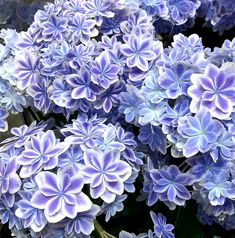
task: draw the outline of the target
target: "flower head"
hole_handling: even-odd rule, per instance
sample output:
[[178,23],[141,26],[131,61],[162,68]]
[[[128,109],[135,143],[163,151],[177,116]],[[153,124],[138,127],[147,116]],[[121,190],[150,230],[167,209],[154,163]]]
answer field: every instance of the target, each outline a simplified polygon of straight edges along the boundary
[[115,150],[104,153],[100,151],[86,150],[84,154],[84,159],[85,165],[83,169],[83,174],[85,178],[85,182],[90,184],[90,192],[92,197],[95,198],[101,197],[106,203],[110,203],[114,201],[117,195],[121,195],[124,191],[124,186],[123,182],[129,178],[131,174],[131,167],[125,162],[120,159],[120,152],[117,150]]
[[192,74],[191,79],[193,85],[188,88],[188,94],[192,99],[190,106],[191,111],[195,113],[200,109],[205,110],[209,110],[212,116],[221,119],[228,119],[230,115],[234,109],[235,103],[235,63],[228,63],[219,68],[213,64],[209,64],[206,68],[204,74]]
[[47,220],[51,223],[56,223],[60,221],[66,217],[73,219],[76,217],[78,212],[82,212],[87,211],[91,208],[92,204],[89,198],[81,191],[84,185],[84,181],[82,177],[76,174],[75,170],[69,169],[64,169],[55,174],[51,172],[41,172],[35,177],[39,190],[35,193],[33,195],[31,199],[31,204],[36,208],[40,209],[44,209],[44,213]]
[[175,237],[172,231],[174,228],[175,227],[171,224],[167,224],[166,221],[166,217],[161,214],[156,215],[152,210],[150,213],[150,215],[152,220],[154,224],[154,231],[157,236],[157,237],[162,238],[173,238]]

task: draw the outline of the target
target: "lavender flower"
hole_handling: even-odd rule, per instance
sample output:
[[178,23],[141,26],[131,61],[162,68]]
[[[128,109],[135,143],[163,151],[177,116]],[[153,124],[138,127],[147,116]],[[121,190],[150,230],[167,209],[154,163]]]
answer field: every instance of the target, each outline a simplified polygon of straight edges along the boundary
[[54,39],[58,41],[58,42],[62,42],[64,38],[64,35],[66,35],[67,29],[67,20],[66,18],[51,16],[48,21],[46,21],[41,24],[42,29],[42,34],[45,38],[46,41],[51,41]]
[[125,194],[123,195],[117,196],[113,202],[111,203],[106,203],[104,202],[101,207],[101,214],[104,213],[105,213],[105,221],[108,222],[112,216],[115,216],[116,212],[119,212],[123,210],[124,208],[123,202],[127,197],[127,195]]
[[44,215],[43,210],[39,209],[36,208],[31,205],[30,200],[32,196],[32,193],[24,192],[26,191],[21,191],[20,194],[22,198],[22,199],[17,202],[17,205],[18,207],[15,212],[16,216],[22,219],[23,221],[24,228],[30,227],[34,232],[39,232],[46,226],[47,222]]
[[206,177],[205,180],[200,183],[209,193],[208,194],[208,198],[212,206],[223,205],[224,203],[226,198],[229,198],[234,199],[235,195],[235,187],[233,183],[229,181],[229,177],[230,177],[227,171],[223,171],[218,174],[214,174]]
[[0,132],[4,132],[8,130],[8,122],[7,124],[6,118],[8,117],[9,113],[4,109],[0,108]]
[[83,212],[79,212],[76,217],[72,220],[68,221],[68,222],[65,228],[67,234],[71,237],[79,235],[79,234],[90,235],[94,229],[94,224],[93,222],[97,214],[100,210],[99,206],[95,205],[92,205],[91,209],[87,211]]
[[188,174],[181,173],[177,166],[173,165],[169,165],[171,166],[165,166],[161,169],[157,170],[158,169],[152,169],[154,170],[150,171],[150,175],[154,182],[154,185],[153,190],[159,194],[159,199],[163,201],[168,201],[174,203],[178,205],[184,205],[185,201],[190,199],[191,197],[190,193],[189,192],[186,188],[185,186],[190,185],[191,185],[193,181],[190,175]]
[[9,163],[5,165],[5,164],[1,162],[0,165],[0,195],[8,193],[12,195],[18,192],[21,186],[21,181],[17,173],[16,172],[18,168],[18,166],[15,159],[12,159],[12,160],[8,162]]
[[25,149],[22,154],[17,157],[17,161],[22,167],[20,171],[20,176],[23,178],[27,178],[43,169],[48,170],[52,169],[56,167],[58,163],[58,156],[68,149],[69,145],[63,142],[59,143],[56,139],[53,131],[49,130],[46,132],[39,132],[37,135],[32,137],[30,143],[25,145]]
[[146,35],[141,35],[131,34],[128,38],[128,39],[125,45],[124,43],[121,48],[121,52],[127,57],[127,59],[126,63],[128,67],[136,67],[141,70],[146,72],[149,68],[148,61],[153,60],[156,58],[156,54],[153,50],[153,42],[151,38],[144,36]]
[[96,21],[97,26],[99,26],[101,25],[103,21],[103,17],[111,18],[114,16],[114,12],[111,11],[112,7],[112,3],[106,0],[92,0],[88,2],[84,2],[83,6],[85,10],[85,13],[90,17],[94,17]]
[[149,145],[149,146],[152,151],[159,150],[162,154],[166,154],[166,138],[162,131],[160,127],[155,126],[148,124],[150,125],[143,126],[141,127],[139,136],[138,137],[139,140],[143,143]]
[[84,154],[84,159],[85,165],[83,169],[83,174],[85,178],[85,182],[90,184],[90,192],[92,197],[95,198],[101,197],[106,203],[110,203],[114,201],[117,195],[121,195],[124,191],[124,186],[123,182],[129,178],[131,174],[131,167],[125,162],[120,159],[120,152],[116,150],[105,153],[100,152],[91,150],[86,150]]
[[69,24],[69,28],[72,33],[72,41],[75,43],[79,42],[79,41],[83,43],[83,44],[87,44],[88,41],[89,43],[90,37],[94,37],[98,35],[98,32],[94,27],[96,23],[95,20],[87,19],[86,20],[86,15],[80,13],[76,13],[73,17],[73,19],[71,23]]
[[203,153],[209,151],[214,142],[216,142],[217,139],[221,132],[223,128],[223,126],[218,120],[212,119],[211,115],[209,112],[203,111],[205,112],[198,112],[194,117],[190,116],[186,116],[182,117],[178,120],[179,125],[177,129],[180,134],[183,137],[187,139],[187,140],[183,148],[183,152],[184,156],[189,157],[194,155],[198,153],[199,151]]
[[82,192],[81,192],[84,182],[82,177],[76,174],[75,170],[69,169],[64,169],[55,174],[51,172],[41,172],[36,176],[36,180],[39,190],[32,196],[31,200],[31,204],[36,208],[40,209],[44,209],[44,213],[48,222],[52,223],[56,223],[60,221],[66,217],[73,219],[77,216],[77,213],[87,211],[91,208],[92,204],[89,198]]
[[20,89],[24,89],[30,85],[31,85],[37,81],[39,77],[41,68],[40,59],[40,58],[35,55],[31,52],[26,51],[22,54],[18,55],[16,59],[16,68],[15,70],[16,76],[18,79],[18,86]]
[[201,109],[205,110],[210,110],[212,116],[221,119],[228,119],[234,108],[235,102],[235,72],[234,68],[235,68],[233,63],[228,63],[219,68],[214,65],[210,64],[206,67],[204,74],[192,74],[191,79],[193,85],[188,88],[188,94],[192,99],[190,106],[190,110],[195,113]]
[[83,152],[80,147],[79,145],[72,145],[69,149],[59,156],[58,163],[57,167],[58,166],[60,168],[70,167],[75,168],[73,169],[77,171],[81,170],[81,169],[84,164],[83,156]]
[[111,64],[109,56],[104,52],[105,53],[101,54],[97,57],[96,56],[96,60],[91,62],[91,78],[92,82],[98,85],[99,85],[105,89],[109,88],[110,85],[118,81],[118,72],[120,71],[120,67],[114,64]]
[[161,214],[156,215],[152,210],[150,213],[150,215],[152,220],[154,224],[154,231],[157,237],[162,238],[173,238],[175,237],[172,231],[174,228],[175,227],[171,224],[167,224],[166,221],[166,217],[165,217]]
[[186,65],[179,63],[178,64],[171,68],[164,68],[164,72],[160,74],[159,81],[159,85],[166,90],[166,93],[169,98],[174,99],[183,94],[183,95],[187,95],[187,90],[191,83],[190,81],[190,77],[192,73],[192,69],[191,71]]
[[80,75],[76,74],[69,75],[66,77],[66,81],[67,81],[69,85],[71,85],[73,89],[72,90],[71,97],[74,99],[79,99],[84,98],[88,100],[89,101],[94,101],[96,100],[96,96],[99,94],[100,90],[99,86],[98,86],[91,81],[90,72],[84,67],[82,67],[79,72],[81,73],[79,74]]

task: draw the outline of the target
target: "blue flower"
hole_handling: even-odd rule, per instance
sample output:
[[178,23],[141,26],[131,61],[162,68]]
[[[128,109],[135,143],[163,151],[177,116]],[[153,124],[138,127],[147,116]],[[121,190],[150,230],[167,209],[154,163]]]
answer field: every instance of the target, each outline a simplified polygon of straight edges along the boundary
[[124,182],[130,177],[131,173],[131,167],[125,162],[120,159],[120,152],[116,150],[105,153],[99,151],[89,150],[84,151],[84,159],[85,165],[82,172],[85,179],[85,182],[90,184],[90,192],[92,197],[95,198],[101,197],[106,203],[110,203],[114,201],[117,195],[121,195],[124,191]]
[[86,15],[82,14],[78,12],[74,14],[72,21],[69,25],[69,28],[72,33],[72,35],[71,37],[73,42],[76,43],[80,42],[84,44],[87,44],[88,41],[89,43],[90,37],[94,37],[98,35],[98,32],[94,27],[96,24],[95,20],[90,19],[86,19]]
[[220,68],[210,63],[206,68],[204,74],[192,74],[191,79],[193,85],[188,88],[188,94],[192,99],[190,106],[190,111],[196,113],[199,109],[205,110],[209,110],[212,116],[222,120],[228,119],[234,109],[235,101],[235,76],[234,78],[235,70],[235,63],[226,63]]
[[99,26],[101,25],[103,21],[103,17],[111,18],[115,16],[114,12],[111,11],[113,6],[111,2],[106,0],[92,0],[83,3],[85,4],[81,5],[83,6],[85,10],[85,13],[90,17],[94,17],[96,21],[97,26]]
[[20,190],[21,184],[21,180],[18,174],[17,173],[18,166],[15,159],[13,159],[9,161],[8,164],[0,163],[0,198],[2,194],[10,193],[8,194],[12,195],[16,193]]
[[33,85],[28,87],[27,89],[27,93],[32,97],[34,102],[34,106],[38,109],[44,111],[42,112],[47,113],[50,108],[51,104],[51,101],[47,92],[48,84],[49,86],[49,81],[48,79],[43,77],[44,78],[40,78],[40,82],[37,82]]
[[166,90],[166,93],[169,98],[174,99],[183,94],[183,95],[187,95],[187,90],[190,85],[191,85],[190,78],[192,71],[185,65],[181,63],[178,63],[178,64],[171,68],[164,67],[164,72],[160,73],[159,80],[159,85]]
[[6,118],[7,118],[9,114],[5,109],[1,108],[0,109],[0,132],[4,132],[8,130],[8,124],[6,120]]
[[71,97],[74,99],[80,99],[84,98],[88,100],[89,101],[94,101],[96,100],[96,96],[100,93],[101,90],[100,87],[95,84],[91,81],[91,77],[90,73],[87,68],[83,67],[82,67],[79,72],[79,74],[75,74],[69,75],[65,78],[68,83],[72,88]]
[[53,84],[48,88],[48,92],[50,96],[50,98],[57,106],[71,109],[72,108],[75,106],[77,106],[77,101],[71,97],[72,92],[72,88],[67,82],[65,79],[65,77],[58,77],[54,79]]
[[91,64],[91,78],[92,82],[98,85],[99,85],[105,89],[109,88],[110,85],[118,81],[118,74],[120,70],[120,67],[117,65],[111,63],[108,54],[105,52],[104,52],[97,57],[96,57],[95,61],[92,61]]
[[187,20],[189,18],[193,18],[196,14],[196,10],[200,7],[200,3],[201,4],[199,0],[169,0],[168,5],[169,10],[169,14],[174,22],[179,25],[182,24],[184,24]]
[[119,104],[119,98],[120,94],[123,90],[125,88],[123,83],[120,82],[122,81],[118,81],[110,86],[109,88],[100,95],[98,97],[94,104],[94,106],[97,110],[98,109],[102,108],[105,112],[105,113],[109,113],[113,107],[118,106]]
[[94,224],[93,222],[97,214],[100,210],[99,206],[93,204],[90,210],[82,212],[79,212],[75,218],[69,221],[68,222],[66,225],[65,230],[69,237],[77,237],[77,235],[82,234],[86,235],[87,236],[91,234],[94,229]]
[[80,147],[79,145],[72,145],[69,149],[59,156],[58,163],[57,167],[58,166],[60,168],[71,167],[75,169],[77,171],[81,170],[82,166],[84,165],[83,152]]
[[114,33],[119,34],[120,32],[120,25],[122,21],[124,21],[125,18],[127,18],[127,10],[125,9],[122,9],[115,11],[115,14],[113,18],[109,18],[105,17],[104,16],[102,24],[99,29],[103,34],[107,35],[116,34]]
[[29,141],[32,136],[45,129],[46,125],[47,124],[43,123],[37,125],[35,120],[31,125],[27,126],[28,125],[23,125],[19,127],[14,127],[11,129],[11,133],[15,136],[11,137],[10,137],[0,143],[3,144],[4,144],[1,148],[2,152],[3,151],[7,150],[14,146],[15,148],[19,148],[23,146],[28,141]]
[[63,142],[59,143],[56,139],[53,131],[49,130],[46,132],[40,132],[35,136],[32,137],[29,143],[25,145],[25,149],[22,154],[17,157],[18,164],[22,165],[20,172],[20,176],[23,178],[27,178],[43,169],[48,170],[52,169],[56,167],[58,163],[58,156],[68,149],[69,145]]
[[167,2],[166,0],[141,0],[141,7],[149,14],[147,15],[153,16],[157,16],[161,18],[165,19],[169,18],[169,11],[168,7]]
[[151,172],[154,168],[154,166],[151,159],[149,158],[147,158],[147,163],[143,172],[143,176],[144,180],[143,185],[143,192],[145,196],[146,194],[147,204],[149,206],[151,206],[157,202],[159,197],[159,194],[153,190],[153,189],[155,185],[154,181],[151,177]]
[[190,193],[189,192],[185,186],[191,185],[193,181],[191,176],[189,174],[183,173],[179,170],[177,166],[173,165],[169,165],[171,166],[164,166],[163,168],[159,169],[154,169],[150,171],[150,175],[154,182],[154,185],[153,190],[159,194],[159,199],[163,201],[168,201],[176,204],[181,206],[184,205],[185,201],[190,199],[191,197]]
[[63,6],[64,8],[64,10],[67,16],[68,13],[68,16],[72,15],[76,12],[83,13],[83,14],[85,13],[85,9],[83,7],[81,3],[84,1],[71,0],[70,1],[66,1]]
[[201,182],[200,183],[207,192],[208,190],[208,198],[212,206],[223,205],[224,203],[226,198],[234,199],[235,197],[235,187],[233,183],[229,181],[230,176],[229,175],[227,171],[222,171],[218,174],[212,174],[208,176]]
[[67,33],[68,29],[67,28],[67,22],[68,20],[66,18],[51,16],[48,21],[44,22],[41,24],[42,30],[42,34],[45,38],[47,41],[57,40],[58,42],[62,42],[64,38]]
[[102,124],[100,125],[93,124],[91,121],[79,121],[79,116],[78,119],[73,121],[73,124],[67,127],[68,128],[64,128],[60,131],[63,133],[68,136],[64,140],[71,144],[76,144],[80,145],[81,149],[85,151],[87,148],[91,148],[96,145],[96,139],[103,133],[103,129],[104,129]]
[[32,206],[30,200],[32,196],[32,193],[27,192],[23,191],[20,191],[19,194],[20,194],[22,199],[17,202],[17,205],[18,207],[15,212],[16,216],[22,219],[24,227],[25,228],[29,227],[35,232],[39,232],[46,226],[47,222],[44,215],[43,210],[38,209]]
[[2,224],[4,224],[8,223],[9,227],[9,229],[16,228],[17,230],[21,230],[23,228],[22,225],[22,220],[15,215],[15,212],[17,208],[17,205],[13,203],[10,207],[6,199],[2,200],[4,199],[0,198],[0,219]]
[[196,154],[200,151],[200,152],[204,153],[210,150],[212,145],[217,139],[221,132],[223,128],[223,126],[218,120],[212,119],[211,115],[209,112],[205,111],[203,112],[198,112],[194,117],[192,116],[186,116],[182,117],[178,120],[179,125],[177,129],[181,136],[182,136],[187,139],[187,140],[183,148],[183,152],[184,156],[188,157],[192,156]]
[[227,131],[223,130],[221,134],[218,138],[216,142],[212,145],[211,149],[211,153],[210,153],[214,161],[217,161],[218,159],[233,160],[235,155],[235,144],[233,139],[232,134],[228,133]]
[[84,181],[82,177],[76,174],[76,171],[69,169],[64,169],[55,174],[51,172],[41,172],[37,174],[35,178],[39,189],[36,193],[34,193],[30,201],[32,205],[36,208],[40,209],[44,209],[44,213],[48,222],[52,223],[56,223],[62,220],[66,217],[73,219],[77,216],[77,213],[87,211],[92,207],[92,203],[87,195],[82,192],[81,191],[84,185]]
[[6,109],[6,110],[10,111],[15,114],[23,111],[23,106],[26,106],[26,101],[25,97],[20,94],[22,93],[17,92],[12,86],[10,89],[5,92],[2,98],[0,98],[0,105]]
[[182,97],[184,98],[178,98],[175,103],[174,108],[173,110],[169,104],[166,105],[166,110],[164,114],[162,116],[160,120],[161,123],[170,127],[177,127],[179,118],[180,118],[190,113],[189,108],[189,99],[188,101],[187,98]]
[[70,67],[74,69],[78,69],[83,66],[87,64],[92,58],[92,56],[94,53],[95,46],[94,45],[90,40],[85,46],[82,44],[75,45],[73,44],[70,52],[69,53],[71,58],[72,58],[69,62]]
[[98,137],[96,143],[98,148],[103,151],[106,152],[114,150],[119,150],[120,152],[125,150],[125,145],[122,143],[117,141],[116,136],[116,128],[111,126],[106,129],[105,130],[99,138]]
[[41,67],[40,60],[40,58],[35,55],[31,52],[27,51],[24,51],[24,52],[16,56],[16,67],[15,72],[18,79],[18,86],[20,89],[24,89],[36,82],[39,79]]
[[134,121],[135,117],[138,115],[139,110],[139,106],[142,102],[142,101],[138,95],[138,91],[134,89],[131,88],[126,90],[128,90],[128,92],[122,92],[120,95],[120,101],[119,112],[124,113],[125,115],[125,120],[130,123],[130,122]]
[[172,231],[174,228],[175,227],[171,224],[167,224],[166,221],[166,217],[161,214],[156,215],[152,210],[150,213],[150,215],[152,220],[154,224],[154,231],[157,237],[162,238],[173,238],[175,237]]
[[121,51],[127,58],[127,59],[126,63],[129,68],[136,67],[141,70],[146,72],[149,68],[149,66],[148,61],[153,60],[156,58],[156,54],[153,50],[153,40],[150,38],[143,35],[132,34],[128,36],[128,39],[126,43],[121,46]]
[[200,180],[205,177],[209,176],[212,174],[216,175],[217,173],[218,175],[221,170],[221,168],[226,169],[228,169],[229,166],[226,160],[219,159],[215,162],[210,155],[209,151],[208,153],[204,153],[201,155],[190,158],[185,161],[191,166],[190,172],[196,179]]
[[173,40],[172,46],[175,48],[180,49],[190,57],[195,54],[199,52],[204,50],[204,46],[203,46],[201,38],[196,34],[193,34],[188,37],[187,37],[180,33],[181,34],[178,34],[173,37],[174,41]]
[[154,104],[148,101],[145,102],[139,105],[139,121],[140,125],[153,124],[151,125],[156,126],[160,125],[160,119],[161,117],[164,113],[166,109],[166,102],[164,101],[159,102],[161,103],[155,104]]
[[149,145],[149,146],[152,151],[159,150],[162,154],[166,154],[167,147],[166,149],[167,143],[166,138],[162,131],[163,130],[159,127],[155,126],[149,124],[149,125],[142,126],[140,129],[140,133],[138,137],[139,140],[143,143]]
[[159,74],[157,70],[156,69],[152,70],[154,69],[150,70],[146,76],[142,86],[141,91],[147,100],[151,102],[152,103],[158,103],[162,101],[166,96],[165,90],[159,85]]
[[123,202],[127,197],[127,195],[125,194],[123,195],[117,196],[113,202],[111,203],[107,203],[105,202],[102,204],[100,213],[103,214],[104,212],[105,216],[105,221],[108,222],[112,216],[115,216],[116,212],[119,212],[123,210],[124,208]]

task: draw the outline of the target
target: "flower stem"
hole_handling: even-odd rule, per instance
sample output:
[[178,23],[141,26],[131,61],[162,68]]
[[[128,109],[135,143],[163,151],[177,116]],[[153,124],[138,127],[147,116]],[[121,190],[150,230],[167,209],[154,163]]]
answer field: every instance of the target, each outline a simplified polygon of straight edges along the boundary
[[101,238],[115,238],[117,237],[113,236],[105,231],[102,227],[97,220],[94,220],[94,224],[96,231],[97,231]]

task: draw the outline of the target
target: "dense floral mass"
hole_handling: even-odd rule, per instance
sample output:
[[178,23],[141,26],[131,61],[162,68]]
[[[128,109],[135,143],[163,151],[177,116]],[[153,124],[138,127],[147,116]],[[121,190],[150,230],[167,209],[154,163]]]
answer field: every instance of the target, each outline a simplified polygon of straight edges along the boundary
[[[206,25],[221,34],[235,26],[235,4],[233,0],[66,0],[56,0],[43,6],[40,2],[25,6],[16,1],[21,6],[7,15],[0,14],[7,27],[0,32],[0,135],[0,219],[2,224],[9,224],[12,234],[17,237],[68,238],[85,238],[92,237],[94,230],[105,237],[111,236],[98,223],[102,219],[107,222],[127,208],[128,201],[135,195],[135,202],[149,208],[148,217],[150,226],[144,230],[128,231],[119,230],[119,238],[173,238],[175,228],[157,208],[158,204],[170,210],[178,209],[193,200],[197,203],[199,221],[205,224],[219,224],[227,230],[235,229],[235,46],[235,40],[225,40],[222,46],[212,49],[204,47],[201,39],[196,33],[186,37],[181,32],[193,26],[196,18],[204,18]],[[11,127],[8,120],[16,114],[22,114],[26,124]],[[16,32],[18,22],[8,20],[15,15],[30,27],[25,31]],[[8,130],[13,134],[2,141],[1,136]],[[10,5],[0,1],[6,9],[11,9],[14,0]],[[164,37],[173,35],[173,42],[169,43]]]

